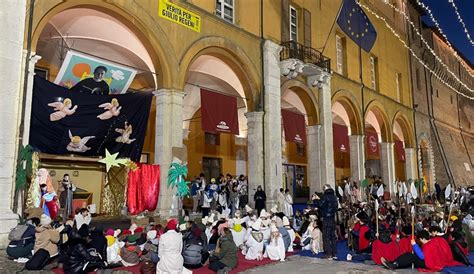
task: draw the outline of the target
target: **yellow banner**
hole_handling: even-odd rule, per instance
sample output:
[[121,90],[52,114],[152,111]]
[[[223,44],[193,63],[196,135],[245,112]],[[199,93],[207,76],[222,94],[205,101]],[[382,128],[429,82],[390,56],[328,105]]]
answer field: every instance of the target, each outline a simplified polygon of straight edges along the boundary
[[197,32],[200,32],[200,20],[201,22],[200,16],[183,8],[169,2],[165,0],[160,0],[159,5],[159,16],[166,19],[188,28]]

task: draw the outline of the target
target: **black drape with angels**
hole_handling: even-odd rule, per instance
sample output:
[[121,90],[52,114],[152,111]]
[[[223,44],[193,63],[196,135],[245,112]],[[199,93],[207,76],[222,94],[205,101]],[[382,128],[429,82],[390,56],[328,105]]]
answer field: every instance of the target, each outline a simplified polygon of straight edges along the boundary
[[129,158],[135,161],[139,161],[144,141],[153,93],[141,92],[117,95],[93,95],[75,92],[49,82],[39,77],[35,77],[33,92],[30,137],[30,145],[41,152],[53,154],[77,154],[91,156],[104,156],[106,147],[111,154],[118,152],[120,158]]

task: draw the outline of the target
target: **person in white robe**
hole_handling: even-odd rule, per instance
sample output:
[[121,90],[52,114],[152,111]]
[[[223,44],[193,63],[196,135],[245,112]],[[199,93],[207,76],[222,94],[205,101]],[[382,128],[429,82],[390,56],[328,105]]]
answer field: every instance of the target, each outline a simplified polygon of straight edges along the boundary
[[271,227],[271,237],[265,250],[264,256],[265,258],[269,258],[272,260],[277,260],[284,261],[285,259],[285,247],[283,239],[277,227],[273,225]]
[[277,199],[278,209],[279,212],[284,212],[285,208],[285,194],[283,188],[280,188],[280,190],[277,195]]
[[193,273],[187,269],[183,266],[184,260],[182,254],[183,243],[182,234],[178,233],[176,229],[178,224],[175,219],[171,219],[168,223],[166,227],[167,231],[161,236],[159,241],[158,252],[160,259],[157,265],[156,269],[156,273],[163,274],[182,274]]
[[231,231],[235,245],[238,247],[242,246],[244,243],[245,237],[247,233],[247,231],[246,229],[242,227],[242,219],[238,218],[239,219],[234,219],[233,224]]
[[263,258],[263,249],[264,245],[263,236],[262,232],[259,231],[261,226],[261,220],[259,219],[253,223],[251,229],[252,230],[247,239],[245,244],[245,248],[242,250],[242,254],[245,255],[245,259],[248,260],[262,260]]
[[285,193],[284,210],[285,211],[283,211],[286,216],[291,217],[293,216],[293,198],[291,194],[287,188],[285,191]]
[[322,233],[318,226],[316,221],[312,223],[313,225],[313,229],[311,233],[311,251],[315,254],[319,254],[317,253],[323,252],[323,240]]
[[296,236],[296,235],[295,231],[291,228],[289,220],[285,215],[283,218],[283,226],[288,232],[290,236],[291,242],[291,243],[288,249],[288,252],[293,252],[293,244],[295,240]]

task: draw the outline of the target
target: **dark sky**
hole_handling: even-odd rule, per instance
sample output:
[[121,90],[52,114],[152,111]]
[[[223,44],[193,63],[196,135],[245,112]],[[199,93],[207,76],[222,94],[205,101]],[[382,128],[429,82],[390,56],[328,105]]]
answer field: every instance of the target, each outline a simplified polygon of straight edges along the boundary
[[[453,7],[451,5],[448,0],[422,0],[425,4],[429,6],[432,12],[434,17],[438,22],[441,28],[453,46],[474,64],[474,46],[469,41],[460,22],[459,22]],[[470,35],[472,40],[474,40],[474,0],[454,0],[457,7]],[[429,26],[434,25],[431,20],[428,14],[423,19]]]

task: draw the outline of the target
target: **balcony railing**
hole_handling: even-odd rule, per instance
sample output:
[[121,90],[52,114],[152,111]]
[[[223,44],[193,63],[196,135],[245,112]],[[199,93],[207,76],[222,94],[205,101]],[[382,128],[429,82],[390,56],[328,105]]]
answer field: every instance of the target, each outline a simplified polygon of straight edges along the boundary
[[330,64],[330,59],[317,50],[313,48],[305,46],[294,41],[289,41],[281,44],[282,48],[280,55],[280,59],[283,60],[291,58],[299,59],[305,63],[313,64],[322,68],[329,72],[331,71]]

